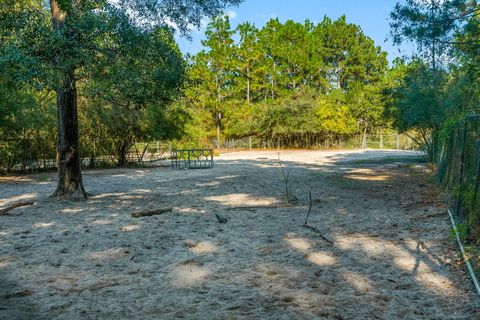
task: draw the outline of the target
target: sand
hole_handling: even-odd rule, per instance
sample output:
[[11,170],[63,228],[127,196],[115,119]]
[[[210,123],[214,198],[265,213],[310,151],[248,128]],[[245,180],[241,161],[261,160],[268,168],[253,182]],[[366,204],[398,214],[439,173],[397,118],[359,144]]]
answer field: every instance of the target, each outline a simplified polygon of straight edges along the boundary
[[[412,162],[413,151],[363,151],[281,151],[281,159],[285,170],[291,170],[289,183],[291,200],[285,205],[284,180],[275,151],[237,152],[219,156],[214,169],[175,171],[165,166],[141,169],[117,169],[84,171],[86,189],[94,195],[86,201],[54,201],[48,198],[55,186],[55,173],[0,179],[0,209],[18,201],[35,201],[33,206],[16,208],[0,218],[0,319],[480,319],[479,303],[450,234],[446,210],[428,179],[426,167]],[[174,211],[149,217],[131,218],[131,212],[172,206]],[[309,221],[330,243],[312,230],[302,227],[309,205],[309,190],[313,201]],[[215,216],[217,212],[228,219],[227,223],[219,224]]]

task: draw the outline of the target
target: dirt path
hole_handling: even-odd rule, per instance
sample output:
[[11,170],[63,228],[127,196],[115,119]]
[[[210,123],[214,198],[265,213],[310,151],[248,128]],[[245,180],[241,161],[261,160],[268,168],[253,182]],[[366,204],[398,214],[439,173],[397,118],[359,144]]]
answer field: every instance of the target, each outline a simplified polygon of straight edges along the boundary
[[[448,236],[450,231],[446,214],[429,183],[423,167],[413,163],[412,153],[371,151],[361,152],[315,152],[297,151],[280,153],[285,170],[291,169],[290,191],[299,199],[284,207],[284,183],[276,152],[247,152],[222,155],[213,170],[173,171],[169,168],[87,171],[84,178],[87,190],[95,195],[86,202],[53,202],[46,197],[54,188],[54,174],[43,174],[21,179],[0,180],[0,209],[18,201],[35,200],[35,206],[18,208],[0,218],[0,319],[357,319],[480,319],[480,309],[468,278],[458,260],[455,244]],[[173,212],[157,216],[134,219],[129,215],[133,210],[173,206]],[[312,191],[313,207],[309,220],[333,245],[302,226],[308,207],[308,191]],[[228,218],[227,224],[219,224],[215,216],[216,212]]]

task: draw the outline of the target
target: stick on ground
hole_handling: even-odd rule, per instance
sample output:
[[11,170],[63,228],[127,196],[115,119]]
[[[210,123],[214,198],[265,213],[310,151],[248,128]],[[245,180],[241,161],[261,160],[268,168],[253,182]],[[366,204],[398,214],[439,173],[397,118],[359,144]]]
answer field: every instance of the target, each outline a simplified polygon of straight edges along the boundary
[[313,231],[318,234],[320,238],[321,238],[327,242],[333,245],[334,243],[333,241],[327,238],[321,234],[320,230],[319,230],[315,227],[308,225],[306,225],[306,224],[302,226]]
[[31,202],[18,202],[6,208],[0,210],[0,215],[7,215],[8,212],[13,209],[19,207],[32,205],[35,203]]
[[136,218],[149,216],[158,215],[168,212],[170,212],[174,209],[171,207],[167,207],[169,208],[164,208],[149,210],[141,211],[137,212],[133,212],[131,213],[131,217]]
[[304,225],[307,225],[308,223],[308,219],[311,212],[313,202],[312,199],[311,191],[309,189],[309,198],[310,202],[309,203],[309,207],[305,220]]

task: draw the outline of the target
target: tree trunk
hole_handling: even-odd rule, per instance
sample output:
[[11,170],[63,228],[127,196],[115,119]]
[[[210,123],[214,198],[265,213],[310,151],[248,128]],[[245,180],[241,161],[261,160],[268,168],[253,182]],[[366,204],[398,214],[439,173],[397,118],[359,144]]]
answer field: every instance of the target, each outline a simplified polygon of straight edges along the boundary
[[[86,199],[86,194],[83,185],[81,173],[79,147],[78,123],[77,108],[77,97],[74,68],[69,68],[62,71],[63,75],[63,80],[57,91],[57,154],[58,178],[56,190],[52,196],[60,198],[69,198]],[[60,9],[56,0],[51,0],[52,18],[54,30],[61,33],[65,22],[66,14]],[[61,53],[57,57],[57,62],[60,68],[62,68],[66,59]]]
[[367,147],[367,130],[368,126],[366,123],[363,131],[362,140],[362,149],[366,149]]
[[247,78],[247,101],[249,104],[251,100],[250,97],[250,80],[251,79]]
[[117,164],[120,166],[126,166],[127,164],[127,154],[129,147],[129,145],[127,141],[121,141],[120,144],[117,149],[118,159],[118,160]]
[[271,93],[272,99],[275,99],[275,93],[274,89],[275,83],[274,79],[276,70],[276,64],[274,60],[273,69],[273,70],[271,82]]
[[248,67],[247,70],[247,80],[246,97],[247,103],[250,103],[251,102],[250,93],[250,71]]

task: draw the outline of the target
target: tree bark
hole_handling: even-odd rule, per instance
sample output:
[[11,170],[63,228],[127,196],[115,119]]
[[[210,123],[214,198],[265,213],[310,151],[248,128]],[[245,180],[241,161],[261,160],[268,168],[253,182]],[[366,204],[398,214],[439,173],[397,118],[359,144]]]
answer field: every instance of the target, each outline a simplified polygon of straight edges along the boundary
[[247,85],[246,92],[247,90],[246,94],[247,93],[246,97],[247,103],[251,104],[249,103],[251,102],[250,93],[250,71],[248,67],[247,69]]
[[[63,79],[57,90],[57,154],[58,176],[57,187],[52,197],[63,198],[68,198],[85,199],[87,195],[84,189],[82,180],[79,147],[78,120],[77,109],[77,96],[75,75],[75,71],[73,67],[66,68],[64,63],[68,58],[60,52],[56,58],[59,70],[61,70]],[[67,13],[61,10],[56,0],[51,0],[52,19],[54,32],[64,32],[63,30]]]
[[362,149],[366,149],[367,147],[367,130],[368,126],[366,123],[363,131],[362,140]]

